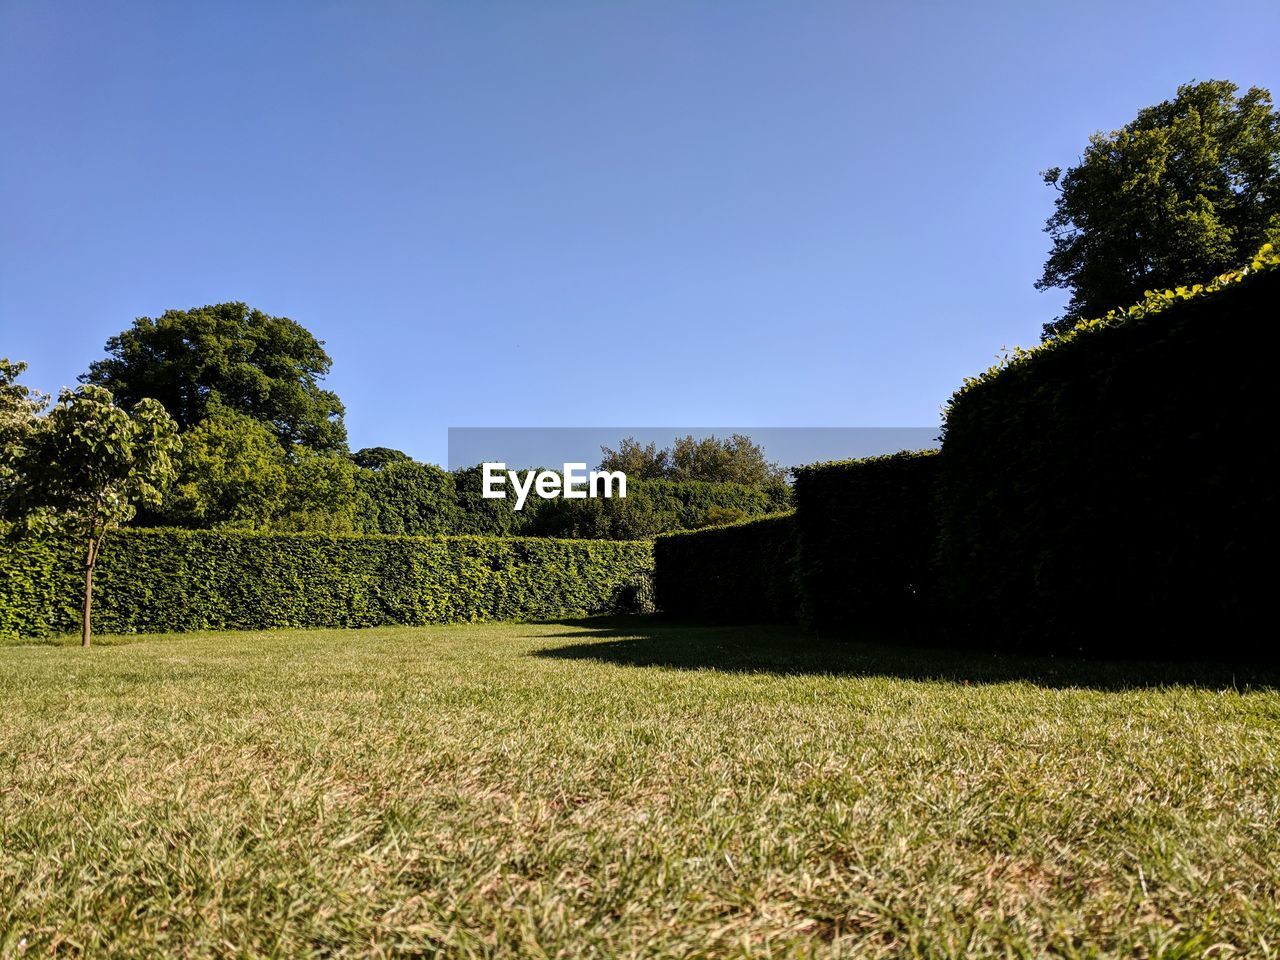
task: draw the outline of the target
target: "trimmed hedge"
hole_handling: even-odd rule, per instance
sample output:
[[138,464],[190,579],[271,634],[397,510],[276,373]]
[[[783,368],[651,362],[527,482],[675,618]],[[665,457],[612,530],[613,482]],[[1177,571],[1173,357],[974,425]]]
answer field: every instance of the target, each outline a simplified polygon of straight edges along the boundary
[[914,631],[930,621],[935,595],[932,565],[937,533],[934,501],[939,462],[937,451],[919,451],[850,461],[814,464],[795,470],[795,494],[803,622],[814,627],[870,625],[877,628]]
[[964,633],[1027,646],[1129,653],[1218,653],[1256,641],[1251,625],[1268,618],[1277,513],[1277,437],[1270,416],[1280,344],[1280,272],[1261,261],[1210,291],[1194,288],[1150,296],[1146,303],[1088,324],[968,381],[951,401],[947,414],[940,481],[941,529],[939,560],[949,612]]
[[815,627],[864,625],[914,630],[926,623],[934,595],[931,565],[937,535],[933,501],[938,459],[935,450],[844,462],[818,464],[796,470],[795,513],[710,529],[659,537],[654,545],[656,599],[659,608],[668,614],[715,618],[729,621],[802,622]]
[[663,536],[654,541],[654,579],[656,604],[665,613],[678,616],[711,617],[727,621],[752,622],[790,622],[795,619],[798,601],[795,573],[795,517],[790,513],[731,525]]
[[[109,633],[288,627],[360,627],[377,625],[536,619],[615,611],[625,592],[652,569],[652,551],[649,543],[571,541],[515,538],[338,536],[132,529],[111,532],[105,541],[99,561],[94,594],[94,630]],[[26,539],[0,550],[0,635],[40,636],[76,630],[82,594],[82,562],[78,546],[67,541]]]

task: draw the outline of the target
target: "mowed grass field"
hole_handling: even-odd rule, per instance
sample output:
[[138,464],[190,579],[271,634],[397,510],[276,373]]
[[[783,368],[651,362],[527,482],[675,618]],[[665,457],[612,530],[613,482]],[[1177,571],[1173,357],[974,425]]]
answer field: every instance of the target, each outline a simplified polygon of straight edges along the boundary
[[781,629],[680,627],[637,621],[110,638],[88,651],[61,645],[0,647],[0,956],[126,956],[827,957],[1266,957],[1280,955],[1280,698],[1275,677],[1223,667],[1088,664],[826,642]]

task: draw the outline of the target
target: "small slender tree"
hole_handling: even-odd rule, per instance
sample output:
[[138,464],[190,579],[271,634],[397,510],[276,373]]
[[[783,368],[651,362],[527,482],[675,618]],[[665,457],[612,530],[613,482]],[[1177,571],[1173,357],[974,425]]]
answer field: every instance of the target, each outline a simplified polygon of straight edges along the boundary
[[74,391],[63,390],[50,412],[38,420],[24,446],[18,470],[18,496],[26,526],[65,530],[83,543],[85,560],[82,629],[82,646],[90,646],[93,579],[101,544],[110,529],[132,518],[138,504],[157,506],[174,474],[173,456],[180,448],[176,424],[158,401],[143,398],[129,412],[116,405],[109,389],[84,385]]

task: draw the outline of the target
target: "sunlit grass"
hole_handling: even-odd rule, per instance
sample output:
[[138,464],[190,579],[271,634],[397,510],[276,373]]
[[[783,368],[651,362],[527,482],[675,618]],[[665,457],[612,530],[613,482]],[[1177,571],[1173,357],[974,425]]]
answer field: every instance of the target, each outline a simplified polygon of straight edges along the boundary
[[1085,665],[818,643],[783,630],[629,625],[499,625],[125,638],[84,651],[64,645],[0,648],[0,955],[187,956],[203,955],[724,956],[1276,956],[1280,949],[1280,696],[1267,677],[1220,668]]

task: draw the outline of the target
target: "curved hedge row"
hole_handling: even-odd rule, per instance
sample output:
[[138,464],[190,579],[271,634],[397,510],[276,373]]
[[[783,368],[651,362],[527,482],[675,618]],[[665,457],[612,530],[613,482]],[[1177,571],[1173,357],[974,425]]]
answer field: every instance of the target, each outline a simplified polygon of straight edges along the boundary
[[[572,541],[516,538],[339,536],[131,529],[113,532],[106,540],[99,559],[94,599],[94,630],[108,633],[287,627],[358,627],[374,625],[536,619],[615,611],[627,587],[652,569],[652,549],[649,543]],[[28,539],[0,551],[0,635],[42,636],[75,630],[82,596],[82,563],[78,547],[68,542]]]
[[940,570],[949,613],[961,633],[1027,645],[1135,653],[1200,651],[1250,643],[1250,624],[1265,616],[1278,503],[1274,463],[1280,452],[1269,416],[1280,337],[1280,269],[1260,258],[1249,272],[1206,292],[1198,288],[1150,296],[1147,303],[1074,330],[967,382],[949,403],[940,477]]
[[1268,246],[1247,266],[1206,284],[1149,294],[1142,303],[1086,323],[1034,349],[1017,351],[983,375],[968,379],[949,405],[941,450],[798,468],[794,519],[665,537],[655,544],[657,600],[669,612],[734,619],[781,619],[789,607],[774,600],[785,582],[793,611],[798,583],[800,620],[814,626],[945,629],[953,639],[1036,650],[1081,650],[1118,655],[1256,653],[1260,625],[1270,626],[1271,561],[1280,515],[1280,488],[1274,476],[1280,445],[1268,420],[1280,345],[1280,257]]
[[793,622],[799,605],[795,572],[795,517],[790,513],[731,525],[658,537],[654,542],[654,582],[656,603],[664,613],[745,622]]

